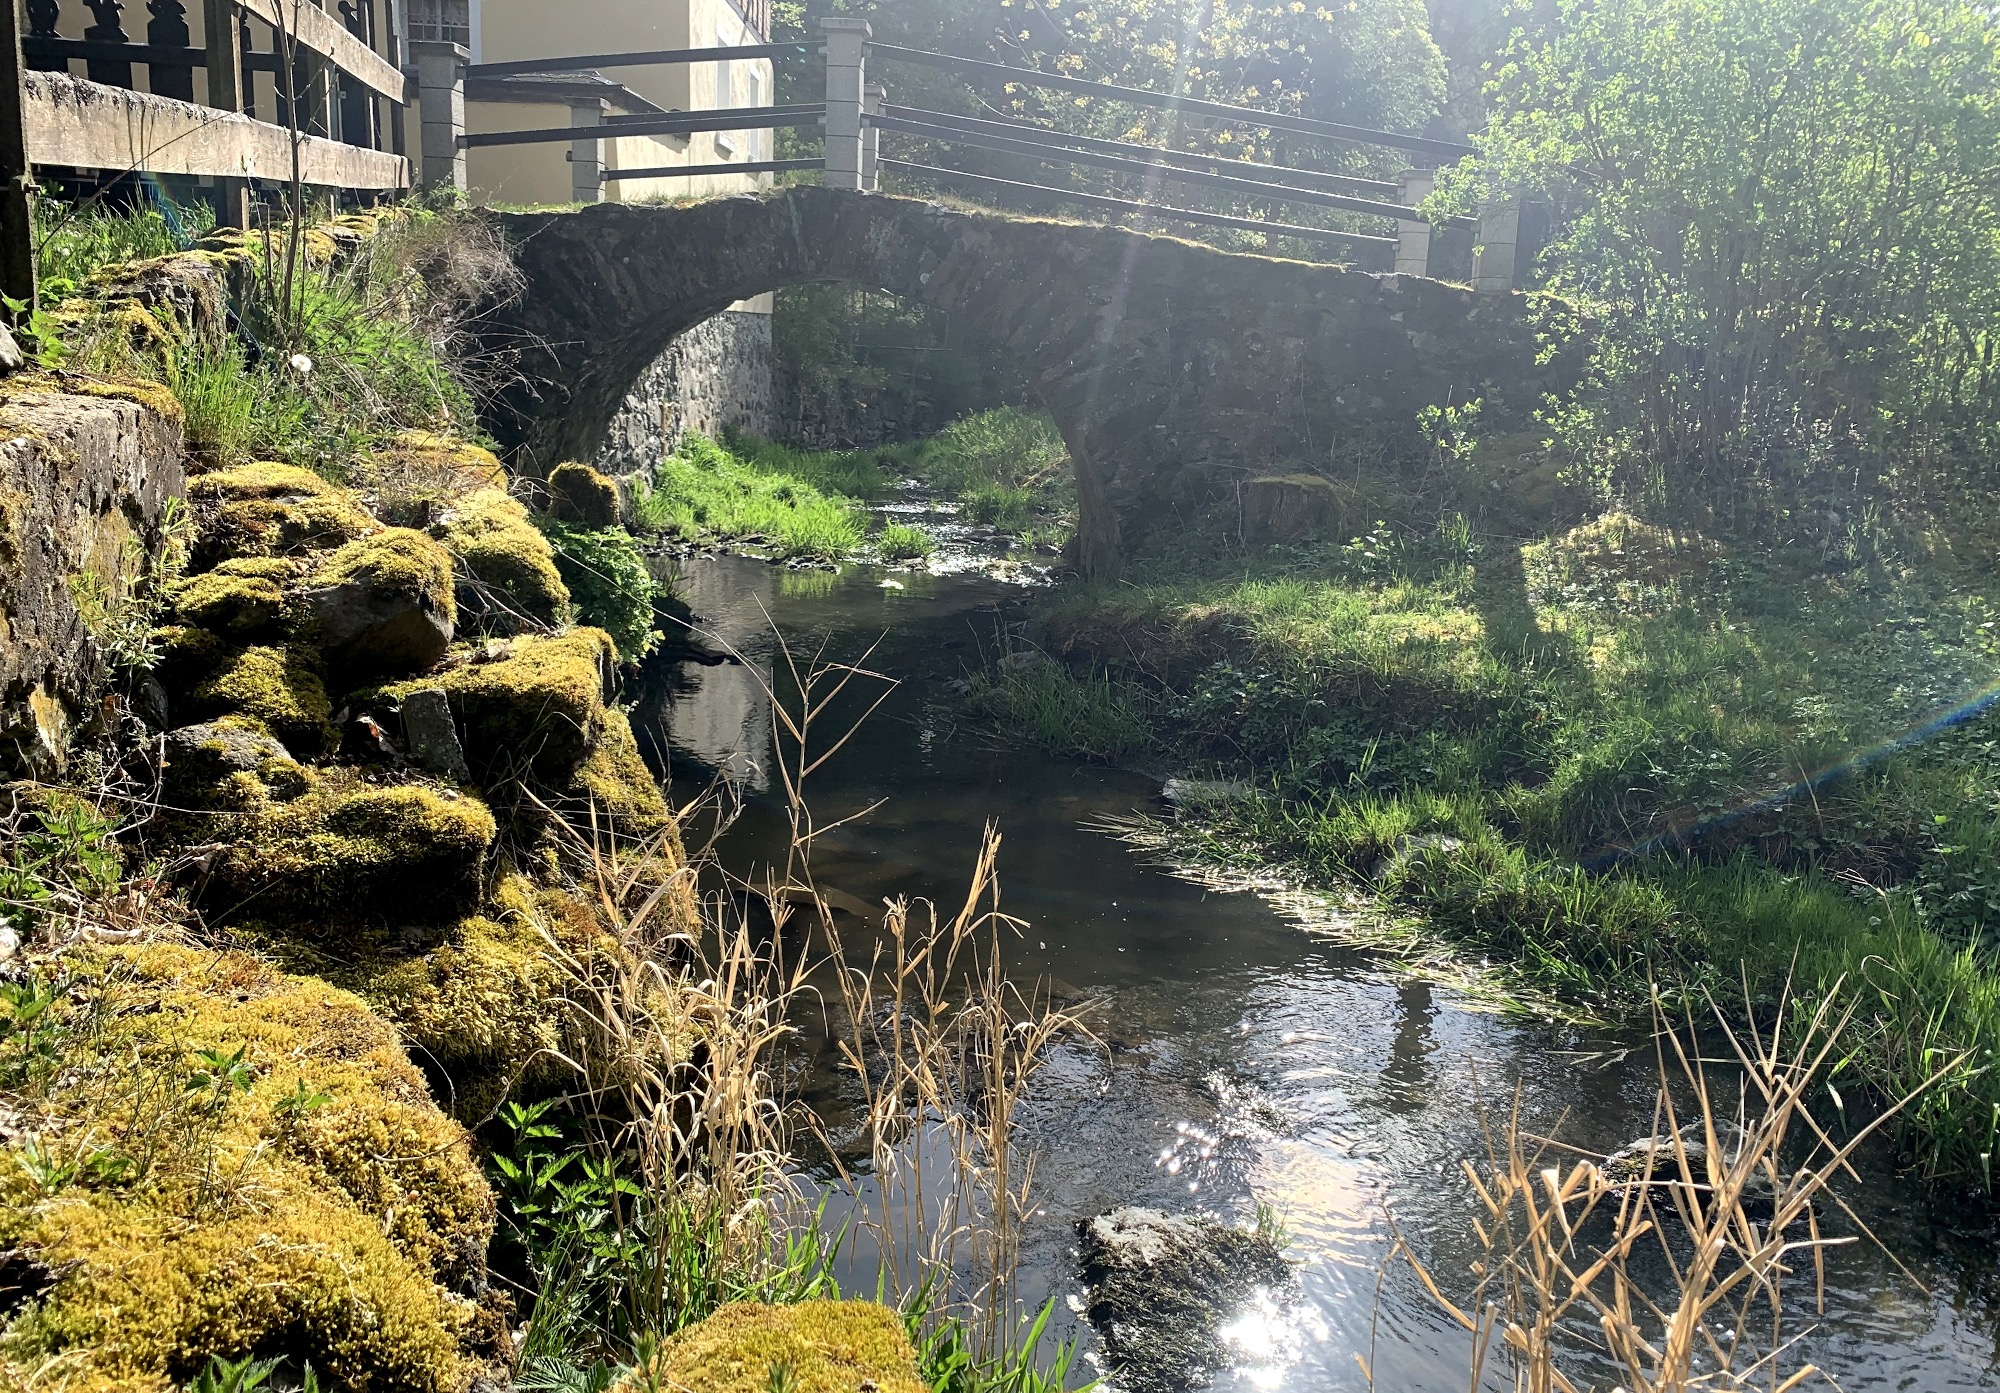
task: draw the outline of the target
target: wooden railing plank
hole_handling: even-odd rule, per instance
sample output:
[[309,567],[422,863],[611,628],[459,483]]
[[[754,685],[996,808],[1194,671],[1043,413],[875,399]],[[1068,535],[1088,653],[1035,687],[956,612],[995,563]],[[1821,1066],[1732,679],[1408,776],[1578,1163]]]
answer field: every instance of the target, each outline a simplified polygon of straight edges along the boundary
[[407,106],[416,100],[414,81],[352,34],[336,19],[303,0],[237,0],[245,13],[289,34],[298,46],[326,59],[345,74],[380,95]]
[[[23,106],[27,153],[34,163],[120,171],[141,169],[157,174],[249,178],[282,183],[293,178],[292,134],[285,129],[244,115],[73,78],[66,74],[38,72],[26,75]],[[298,150],[299,177],[311,186],[376,191],[410,188],[409,164],[402,156],[301,135]]]

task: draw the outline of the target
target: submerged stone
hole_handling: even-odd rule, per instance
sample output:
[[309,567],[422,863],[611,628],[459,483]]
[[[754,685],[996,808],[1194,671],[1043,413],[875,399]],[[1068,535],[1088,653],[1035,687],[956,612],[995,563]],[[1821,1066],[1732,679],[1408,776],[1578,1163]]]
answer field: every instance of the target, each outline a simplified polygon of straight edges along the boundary
[[1126,1206],[1078,1223],[1083,1277],[1091,1292],[1086,1314],[1099,1334],[1119,1387],[1130,1393],[1173,1393],[1201,1385],[1230,1358],[1220,1331],[1244,1304],[1289,1287],[1294,1273],[1271,1240],[1202,1215],[1171,1215],[1156,1209]]

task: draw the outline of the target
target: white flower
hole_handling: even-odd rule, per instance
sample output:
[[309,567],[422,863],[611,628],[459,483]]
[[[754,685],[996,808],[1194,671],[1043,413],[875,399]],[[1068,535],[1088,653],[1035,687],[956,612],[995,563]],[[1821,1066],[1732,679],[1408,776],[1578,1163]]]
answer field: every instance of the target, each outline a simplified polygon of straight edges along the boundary
[[293,354],[289,361],[291,368],[301,375],[307,375],[311,373],[314,367],[313,360],[307,355],[303,353]]

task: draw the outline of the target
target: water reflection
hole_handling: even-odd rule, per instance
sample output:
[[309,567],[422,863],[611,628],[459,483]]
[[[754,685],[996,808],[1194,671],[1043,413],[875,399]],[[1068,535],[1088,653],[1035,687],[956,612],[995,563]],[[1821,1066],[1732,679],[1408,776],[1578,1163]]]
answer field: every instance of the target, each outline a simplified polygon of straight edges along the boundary
[[[1021,979],[1055,979],[1066,998],[1098,1000],[1102,1048],[1058,1050],[1021,1116],[1026,1139],[1040,1152],[1037,1217],[1023,1241],[1023,1299],[1057,1298],[1065,1333],[1075,1329],[1074,1220],[1126,1203],[1204,1210],[1247,1224],[1266,1205],[1290,1231],[1302,1302],[1288,1312],[1245,1312],[1237,1327],[1243,1366],[1217,1379],[1222,1389],[1346,1390],[1367,1387],[1358,1359],[1372,1358],[1379,1388],[1409,1393],[1463,1393],[1468,1343],[1405,1270],[1377,1281],[1393,1222],[1443,1279],[1461,1283],[1476,1250],[1462,1159],[1486,1154],[1482,1095],[1505,1112],[1519,1086],[1524,1126],[1606,1151],[1651,1130],[1651,1057],[1625,1040],[1580,1035],[1470,1010],[1443,988],[1386,977],[1366,958],[1307,935],[1253,894],[1218,894],[1150,867],[1085,826],[1102,814],[1156,806],[1157,784],[1125,773],[990,748],[954,728],[946,685],[1012,615],[1018,592],[980,580],[900,574],[905,590],[883,590],[879,574],[852,570],[820,594],[785,593],[794,572],[728,558],[692,564],[685,585],[693,607],[762,674],[773,671],[768,612],[799,649],[854,653],[881,638],[874,662],[903,680],[892,701],[822,775],[813,797],[823,823],[886,799],[879,813],[826,839],[815,862],[831,884],[867,903],[898,893],[954,902],[989,818],[1001,828],[1004,908],[1032,923],[1012,962]],[[1996,1306],[1986,1234],[1955,1234],[1878,1160],[1846,1197],[1918,1276],[1920,1288],[1865,1245],[1839,1250],[1830,1263],[1826,1310],[1791,1353],[1836,1373],[1843,1389],[1943,1390],[1994,1386]],[[755,681],[728,680],[724,668],[672,662],[654,674],[637,717],[661,731],[684,791],[725,770],[750,792],[724,852],[740,867],[775,852],[787,823],[768,793],[770,719]],[[845,1082],[830,1068],[807,1081],[831,1112]]]

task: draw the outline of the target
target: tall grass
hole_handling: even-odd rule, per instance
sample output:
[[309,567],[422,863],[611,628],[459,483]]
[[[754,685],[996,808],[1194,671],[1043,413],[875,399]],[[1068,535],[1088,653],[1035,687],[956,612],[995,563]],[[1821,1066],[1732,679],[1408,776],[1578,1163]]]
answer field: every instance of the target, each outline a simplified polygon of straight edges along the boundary
[[[880,1291],[901,1303],[926,1383],[947,1393],[1061,1393],[1074,1364],[1072,1347],[1042,1348],[1046,1320],[1018,1320],[1009,1285],[1033,1167],[1016,1145],[1014,1114],[1047,1043],[1071,1023],[1008,984],[1000,954],[1013,925],[991,909],[998,838],[990,836],[958,915],[891,904],[873,956],[844,946],[810,869],[816,829],[805,796],[810,777],[853,731],[826,724],[826,707],[871,673],[861,664],[799,663],[785,650],[790,695],[770,692],[782,737],[778,769],[795,830],[783,861],[747,878],[728,875],[707,850],[682,860],[676,832],[634,845],[570,830],[565,848],[609,938],[580,952],[573,936],[550,932],[547,949],[569,975],[576,1014],[575,1083],[562,1100],[512,1109],[502,1118],[510,1137],[496,1155],[509,1225],[524,1258],[531,1310],[522,1353],[523,1387],[602,1386],[669,1336],[734,1300],[791,1301],[839,1293],[830,1268],[843,1242],[865,1227],[883,1256]],[[849,1025],[839,1047],[870,1091],[865,1118],[879,1207],[827,1234],[824,1207],[800,1204],[792,1167],[801,1140],[827,1136],[827,1126],[781,1092],[805,1005],[833,991]],[[958,1176],[948,1222],[912,1228],[907,1151],[913,1135],[942,1128]],[[953,1285],[960,1260],[976,1250],[984,1275],[971,1291]]]
[[160,257],[185,250],[215,227],[215,214],[206,204],[180,205],[164,199],[136,210],[114,209],[95,201],[67,202],[56,196],[35,199],[35,247],[38,287],[48,308],[80,290],[98,270],[114,265]]
[[860,547],[864,525],[857,506],[846,497],[829,493],[790,473],[772,471],[705,437],[690,435],[675,454],[657,464],[650,487],[635,502],[635,523],[642,529],[695,541],[723,540],[764,542],[786,557],[826,560],[840,560]]
[[1856,1019],[1835,990],[1801,1010],[1781,1013],[1784,1030],[1730,1030],[1728,1016],[1707,1004],[1726,1041],[1720,1061],[1706,1057],[1691,1014],[1656,1007],[1659,1079],[1653,1139],[1638,1156],[1621,1165],[1569,1153],[1558,1143],[1524,1135],[1516,1105],[1503,1119],[1488,1118],[1488,1155],[1463,1163],[1481,1214],[1471,1292],[1456,1300],[1400,1234],[1387,1262],[1409,1264],[1442,1310],[1470,1336],[1469,1391],[1506,1383],[1522,1393],[1567,1393],[1600,1385],[1596,1369],[1608,1365],[1616,1386],[1639,1393],[1798,1388],[1821,1371],[1792,1363],[1787,1313],[1808,1300],[1822,1304],[1826,1251],[1849,1240],[1826,1235],[1817,1211],[1845,1208],[1831,1187],[1881,1119],[1838,1141],[1810,1110]]

